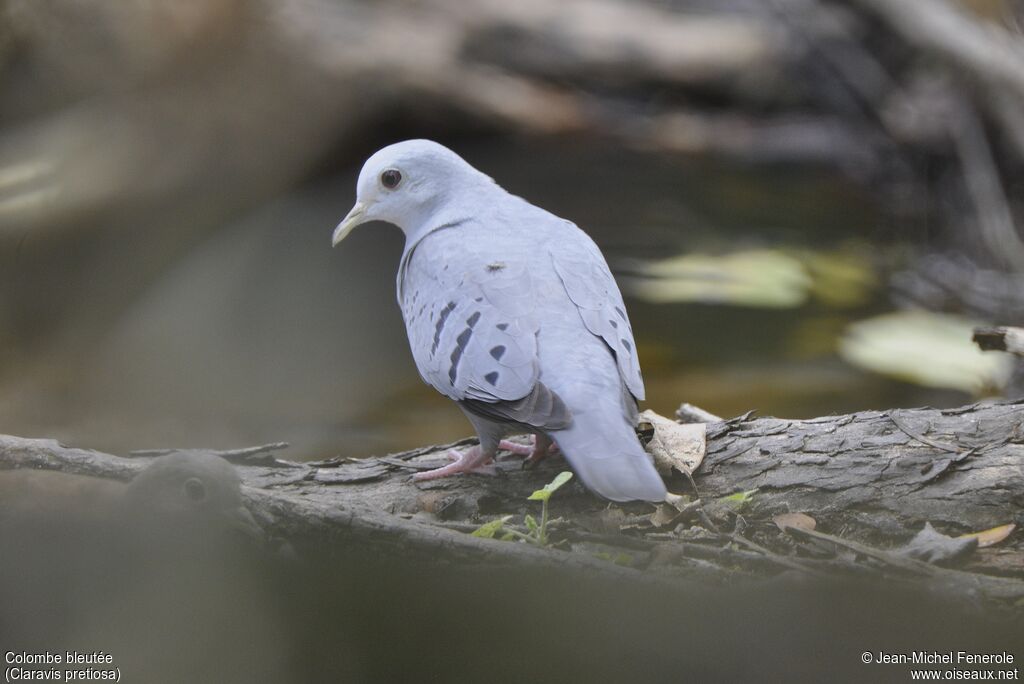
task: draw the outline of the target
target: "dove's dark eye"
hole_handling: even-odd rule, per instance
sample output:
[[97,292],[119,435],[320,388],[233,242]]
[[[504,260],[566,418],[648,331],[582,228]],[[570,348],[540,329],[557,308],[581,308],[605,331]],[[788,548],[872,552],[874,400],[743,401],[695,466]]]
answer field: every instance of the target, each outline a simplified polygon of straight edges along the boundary
[[388,189],[396,189],[402,180],[402,175],[398,170],[392,169],[388,169],[383,172],[380,177],[382,186]]

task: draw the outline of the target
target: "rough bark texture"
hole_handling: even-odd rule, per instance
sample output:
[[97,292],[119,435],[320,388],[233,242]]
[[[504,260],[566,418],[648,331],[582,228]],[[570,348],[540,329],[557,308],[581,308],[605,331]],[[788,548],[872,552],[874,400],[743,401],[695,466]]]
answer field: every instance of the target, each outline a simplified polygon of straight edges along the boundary
[[[929,521],[945,534],[955,535],[1024,520],[1024,401],[957,408],[876,411],[807,420],[755,419],[745,416],[708,424],[707,457],[693,477],[701,500],[656,507],[650,504],[608,505],[572,482],[553,497],[551,536],[572,552],[477,538],[466,533],[501,515],[511,515],[506,527],[522,532],[525,513],[539,518],[540,504],[526,498],[567,467],[560,458],[550,458],[533,470],[522,470],[517,457],[502,459],[497,477],[460,477],[414,484],[409,473],[439,464],[449,444],[378,458],[334,460],[303,464],[277,460],[270,452],[284,445],[209,453],[235,461],[243,479],[246,504],[269,536],[297,548],[335,546],[343,553],[359,552],[445,563],[513,563],[564,566],[641,581],[722,579],[794,568],[810,573],[879,571],[834,554],[835,547],[867,557],[898,577],[915,576],[1002,600],[1024,598],[1024,565],[1024,547],[1018,533],[997,546],[972,553],[967,567],[982,574],[943,569],[882,549],[902,545]],[[0,469],[44,469],[128,481],[161,451],[126,458],[63,446],[55,441],[0,437]],[[781,532],[771,520],[779,513],[807,512],[821,529],[835,534]],[[694,494],[688,479],[678,475],[669,485],[677,493]],[[756,490],[742,505],[723,497]],[[875,549],[865,556],[863,542]]]
[[849,529],[866,538],[877,534],[895,538],[910,534],[927,521],[946,524],[962,531],[982,529],[1018,519],[1024,504],[1024,405],[1014,403],[941,410],[929,409],[870,412],[800,421],[765,419],[714,429],[698,486],[716,495],[738,489],[759,489],[754,509],[765,514],[784,510],[810,512],[834,529]]

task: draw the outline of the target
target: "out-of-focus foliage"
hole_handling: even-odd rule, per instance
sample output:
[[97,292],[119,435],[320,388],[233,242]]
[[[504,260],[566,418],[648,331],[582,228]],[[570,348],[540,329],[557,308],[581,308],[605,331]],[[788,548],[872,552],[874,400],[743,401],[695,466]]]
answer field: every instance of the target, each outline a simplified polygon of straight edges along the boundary
[[771,308],[788,308],[800,306],[814,299],[826,305],[836,307],[853,307],[866,303],[877,285],[877,273],[861,250],[846,249],[834,252],[786,249],[758,249],[738,251],[719,255],[691,253],[635,265],[636,270],[642,277],[623,278],[627,290],[635,296],[655,303],[678,302],[695,302]]
[[947,387],[978,394],[997,392],[1008,380],[1013,368],[1013,359],[1007,355],[981,352],[971,340],[972,332],[980,323],[965,318],[916,310],[888,314],[857,322],[850,326],[840,344],[839,352],[845,360],[861,367],[896,378],[932,387]]
[[767,307],[789,308],[805,303],[810,289],[810,278],[799,260],[775,250],[759,250],[735,253],[717,257],[697,254],[687,254],[647,265],[641,271],[648,279],[626,281],[628,290],[632,295],[656,303],[685,301]]

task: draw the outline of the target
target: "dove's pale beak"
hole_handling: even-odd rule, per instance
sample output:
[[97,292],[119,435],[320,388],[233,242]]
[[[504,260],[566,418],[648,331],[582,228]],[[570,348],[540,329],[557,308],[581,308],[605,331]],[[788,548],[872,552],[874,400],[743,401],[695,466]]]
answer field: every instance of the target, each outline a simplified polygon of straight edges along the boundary
[[249,511],[243,506],[239,506],[236,510],[226,512],[227,521],[229,530],[238,534],[243,538],[248,540],[257,544],[262,544],[265,539],[265,533],[255,520]]
[[362,203],[357,202],[336,228],[333,234],[332,241],[332,246],[336,246],[358,225],[363,222],[363,218],[366,208]]

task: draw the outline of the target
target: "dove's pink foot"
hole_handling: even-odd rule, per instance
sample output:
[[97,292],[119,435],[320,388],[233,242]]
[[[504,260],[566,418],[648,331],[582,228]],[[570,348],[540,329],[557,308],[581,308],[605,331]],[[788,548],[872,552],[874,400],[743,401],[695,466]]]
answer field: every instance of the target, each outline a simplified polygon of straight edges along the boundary
[[465,451],[461,452],[453,449],[448,451],[448,456],[453,462],[443,467],[414,474],[413,479],[418,481],[442,478],[463,473],[472,473],[496,476],[497,472],[492,462],[492,456],[484,454],[478,444]]
[[550,454],[557,453],[558,449],[557,445],[553,443],[551,439],[545,435],[533,435],[533,444],[524,444],[503,440],[499,443],[498,448],[509,451],[514,454],[526,457],[522,466],[525,468],[534,466]]

